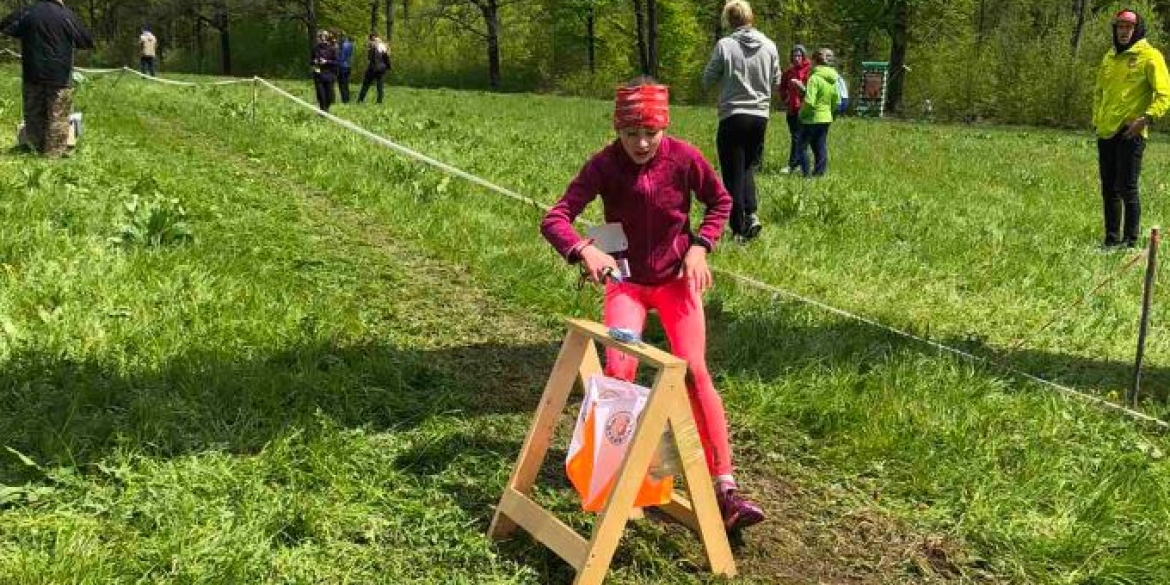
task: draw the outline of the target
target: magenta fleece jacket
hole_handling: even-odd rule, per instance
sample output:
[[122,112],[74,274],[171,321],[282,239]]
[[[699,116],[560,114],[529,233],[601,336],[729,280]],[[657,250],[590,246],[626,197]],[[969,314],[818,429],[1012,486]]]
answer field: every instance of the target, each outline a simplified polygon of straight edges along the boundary
[[[541,233],[568,262],[578,262],[578,251],[588,243],[572,226],[573,221],[599,194],[603,200],[605,222],[621,223],[629,242],[628,259],[633,283],[648,285],[661,284],[677,277],[682,261],[693,241],[712,249],[722,232],[731,210],[732,200],[713,169],[696,148],[685,142],[668,136],[663,138],[655,157],[642,166],[634,163],[617,140],[590,158],[569,185],[565,193],[542,220]],[[692,193],[706,208],[697,235],[693,238],[689,221]]]

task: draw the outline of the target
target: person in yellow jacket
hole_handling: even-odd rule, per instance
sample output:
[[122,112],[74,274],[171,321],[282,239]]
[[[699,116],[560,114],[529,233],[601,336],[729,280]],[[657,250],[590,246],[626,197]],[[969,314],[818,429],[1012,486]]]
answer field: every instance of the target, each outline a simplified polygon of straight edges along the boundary
[[1099,169],[1103,202],[1105,234],[1103,248],[1136,247],[1139,234],[1140,206],[1138,187],[1142,157],[1149,126],[1155,118],[1161,118],[1170,108],[1170,78],[1163,55],[1145,39],[1146,31],[1144,19],[1133,10],[1125,9],[1116,14],[1112,22],[1113,48],[1105,54],[1099,70],[1094,98],[1093,121],[1097,136]]

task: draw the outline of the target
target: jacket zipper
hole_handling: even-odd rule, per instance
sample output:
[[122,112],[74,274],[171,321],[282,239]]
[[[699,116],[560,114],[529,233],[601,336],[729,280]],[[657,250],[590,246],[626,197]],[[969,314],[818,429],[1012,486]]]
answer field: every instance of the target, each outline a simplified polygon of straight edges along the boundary
[[[657,260],[652,257],[653,249],[649,242],[652,235],[651,231],[652,223],[651,213],[654,203],[652,199],[653,195],[650,190],[648,181],[650,166],[655,162],[650,160],[650,163],[641,167],[639,178],[639,185],[642,189],[646,199],[646,207],[647,211],[644,215],[644,239],[642,243],[644,251],[643,257],[647,259],[648,264],[645,268],[652,271]],[[645,275],[644,278],[649,278],[653,275]]]

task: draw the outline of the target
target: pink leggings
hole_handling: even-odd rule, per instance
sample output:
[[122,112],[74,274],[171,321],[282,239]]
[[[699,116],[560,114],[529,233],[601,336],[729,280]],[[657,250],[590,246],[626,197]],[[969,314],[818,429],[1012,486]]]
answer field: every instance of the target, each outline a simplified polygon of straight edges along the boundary
[[[685,279],[681,278],[661,285],[649,286],[630,283],[607,284],[605,291],[604,321],[607,327],[619,327],[642,333],[649,309],[656,310],[669,341],[672,353],[688,362],[687,391],[711,476],[728,475],[732,473],[731,454],[726,416],[721,399],[714,386],[705,361],[705,317],[700,293]],[[606,375],[629,381],[634,379],[638,363],[636,359],[619,351],[606,349]]]

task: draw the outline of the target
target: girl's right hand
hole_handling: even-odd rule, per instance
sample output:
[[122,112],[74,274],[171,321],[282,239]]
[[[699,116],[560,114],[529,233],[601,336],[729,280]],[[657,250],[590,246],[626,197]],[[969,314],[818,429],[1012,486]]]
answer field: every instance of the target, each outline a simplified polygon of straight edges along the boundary
[[610,255],[602,251],[594,245],[590,244],[580,250],[579,254],[586,273],[587,278],[592,282],[603,283],[607,271],[611,271],[616,274],[620,273],[615,259]]

